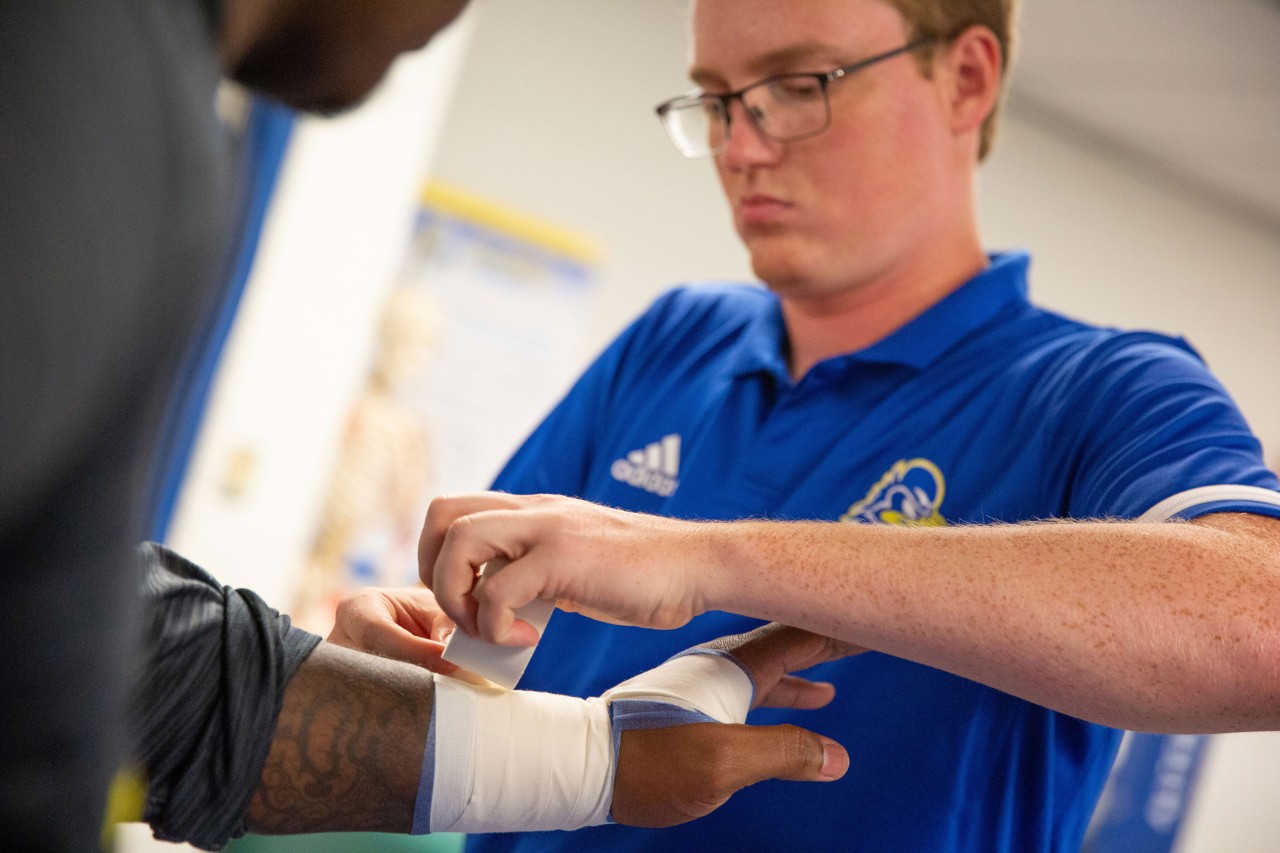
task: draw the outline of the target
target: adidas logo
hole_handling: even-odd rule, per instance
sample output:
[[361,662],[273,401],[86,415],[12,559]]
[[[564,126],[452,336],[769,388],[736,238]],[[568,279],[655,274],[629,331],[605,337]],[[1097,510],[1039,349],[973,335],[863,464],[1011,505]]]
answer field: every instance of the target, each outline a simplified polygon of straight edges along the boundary
[[644,448],[632,451],[624,458],[617,459],[611,466],[611,474],[616,480],[645,490],[663,497],[672,496],[679,484],[678,480],[681,438],[678,434],[670,434]]

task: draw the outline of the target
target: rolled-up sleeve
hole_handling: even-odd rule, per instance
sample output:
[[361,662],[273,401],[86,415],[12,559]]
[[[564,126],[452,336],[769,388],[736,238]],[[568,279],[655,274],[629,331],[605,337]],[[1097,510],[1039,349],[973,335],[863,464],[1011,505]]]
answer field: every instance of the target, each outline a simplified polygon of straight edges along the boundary
[[138,549],[143,564],[144,648],[131,699],[131,730],[137,762],[147,776],[147,797],[144,816],[158,839],[185,842],[214,851],[246,831],[245,816],[265,763],[288,681],[321,638],[292,626],[289,618],[268,607],[254,592],[222,586],[203,569],[161,546],[149,542]]

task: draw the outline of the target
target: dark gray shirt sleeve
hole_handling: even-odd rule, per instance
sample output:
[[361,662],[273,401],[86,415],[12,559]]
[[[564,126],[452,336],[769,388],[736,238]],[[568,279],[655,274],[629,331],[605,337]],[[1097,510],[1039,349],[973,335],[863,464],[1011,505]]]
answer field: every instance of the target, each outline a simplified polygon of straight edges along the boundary
[[321,638],[292,626],[288,617],[268,607],[254,592],[222,586],[204,570],[159,545],[148,543],[138,549],[143,565],[142,591],[146,630],[141,666],[131,701],[131,728],[137,760],[149,781],[144,818],[161,840],[184,841],[214,851],[245,832],[245,815],[269,750],[287,682]]

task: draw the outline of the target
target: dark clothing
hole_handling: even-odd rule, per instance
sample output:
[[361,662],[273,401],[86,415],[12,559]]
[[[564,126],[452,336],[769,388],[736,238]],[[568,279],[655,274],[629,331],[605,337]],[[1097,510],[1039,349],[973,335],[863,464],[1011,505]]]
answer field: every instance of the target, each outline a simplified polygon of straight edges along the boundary
[[212,108],[219,70],[212,42],[216,2],[201,0],[3,0],[0,11],[0,238],[0,645],[6,656],[0,675],[0,850],[96,850],[107,783],[120,762],[126,669],[138,633],[136,543],[142,537],[148,468],[173,374],[207,307],[227,240],[225,143]]
[[131,733],[149,783],[145,817],[160,840],[185,841],[206,849],[217,849],[245,832],[244,815],[266,760],[287,682],[321,638],[291,626],[289,618],[268,607],[254,592],[223,587],[199,567],[158,545],[146,544],[138,550],[144,566],[143,598],[147,627],[146,653],[141,657],[141,676],[130,702]]

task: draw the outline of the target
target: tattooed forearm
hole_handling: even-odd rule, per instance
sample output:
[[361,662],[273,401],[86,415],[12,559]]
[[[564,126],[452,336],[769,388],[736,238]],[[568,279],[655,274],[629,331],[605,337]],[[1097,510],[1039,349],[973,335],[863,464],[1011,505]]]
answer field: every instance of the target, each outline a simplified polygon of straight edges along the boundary
[[411,825],[433,700],[431,674],[414,666],[321,643],[289,682],[274,739],[248,817],[251,831],[267,834],[362,830],[407,833]]

